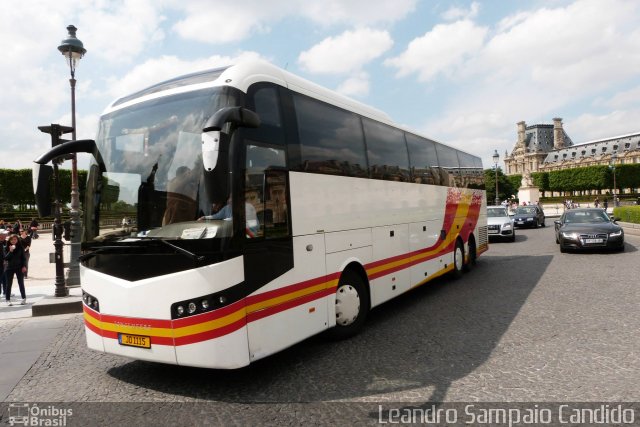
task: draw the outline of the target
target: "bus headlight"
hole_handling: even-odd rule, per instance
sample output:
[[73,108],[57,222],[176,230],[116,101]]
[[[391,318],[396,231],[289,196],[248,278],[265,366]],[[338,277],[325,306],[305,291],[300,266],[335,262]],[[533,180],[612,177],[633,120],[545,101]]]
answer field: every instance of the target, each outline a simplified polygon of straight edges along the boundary
[[99,303],[97,298],[96,298],[84,291],[82,291],[82,300],[85,305],[90,308],[98,312],[99,312]]
[[190,302],[188,305],[188,313],[191,314],[195,313],[197,307],[195,303],[194,302]]
[[245,296],[241,293],[242,292],[225,290],[214,294],[203,295],[186,300],[174,302],[171,306],[171,313],[172,319],[183,318],[181,317],[188,316],[197,315],[209,312],[213,310],[219,309],[237,301]]

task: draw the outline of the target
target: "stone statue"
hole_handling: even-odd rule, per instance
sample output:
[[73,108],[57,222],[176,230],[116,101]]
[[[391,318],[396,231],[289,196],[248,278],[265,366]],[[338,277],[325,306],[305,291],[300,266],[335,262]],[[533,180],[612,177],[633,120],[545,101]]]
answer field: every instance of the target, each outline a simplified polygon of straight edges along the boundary
[[528,169],[524,171],[521,182],[521,187],[527,188],[529,187],[533,187],[533,180],[531,174],[531,173]]

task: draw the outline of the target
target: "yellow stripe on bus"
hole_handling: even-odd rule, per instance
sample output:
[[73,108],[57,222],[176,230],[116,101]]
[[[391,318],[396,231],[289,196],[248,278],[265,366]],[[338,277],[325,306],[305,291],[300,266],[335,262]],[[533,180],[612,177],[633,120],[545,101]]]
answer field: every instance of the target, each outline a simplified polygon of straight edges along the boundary
[[320,283],[320,284],[289,293],[276,297],[255,303],[251,305],[246,307],[247,313],[251,313],[260,310],[281,304],[294,299],[327,289],[327,283]]
[[144,328],[124,325],[100,321],[85,313],[84,319],[99,329],[107,331],[133,334],[136,335],[145,335],[172,338],[178,338],[205,332],[223,327],[233,323],[245,317],[246,316],[244,307],[232,313],[220,318],[192,325],[182,327],[174,329],[166,328]]

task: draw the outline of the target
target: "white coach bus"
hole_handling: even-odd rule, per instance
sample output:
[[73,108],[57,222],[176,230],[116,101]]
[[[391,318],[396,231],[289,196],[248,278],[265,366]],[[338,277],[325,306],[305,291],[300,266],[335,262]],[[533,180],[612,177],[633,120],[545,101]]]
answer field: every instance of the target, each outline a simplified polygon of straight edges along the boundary
[[[486,202],[481,159],[396,126],[386,114],[323,88],[265,62],[252,61],[171,79],[113,102],[101,117],[97,139],[67,142],[56,147],[37,160],[37,165],[71,152],[92,152],[95,158],[89,169],[84,209],[81,270],[87,345],[92,349],[143,360],[211,368],[239,368],[326,330],[338,337],[349,337],[361,328],[370,309],[446,273],[459,276],[487,249]],[[117,230],[100,228],[100,215],[118,206],[128,206],[137,214]]]

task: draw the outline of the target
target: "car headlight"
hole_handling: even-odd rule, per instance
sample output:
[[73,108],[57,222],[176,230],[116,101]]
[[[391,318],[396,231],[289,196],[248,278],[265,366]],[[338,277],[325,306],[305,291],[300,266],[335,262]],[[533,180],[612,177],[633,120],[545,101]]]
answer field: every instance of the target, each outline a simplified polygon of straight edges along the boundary
[[502,225],[502,229],[510,229],[512,228],[512,224],[509,222],[510,223],[506,223]]
[[612,237],[617,237],[622,235],[623,233],[622,229],[620,230],[619,230],[615,232],[609,233],[609,236]]
[[563,238],[573,239],[577,239],[578,238],[578,234],[574,232],[568,232],[563,231],[561,234]]

